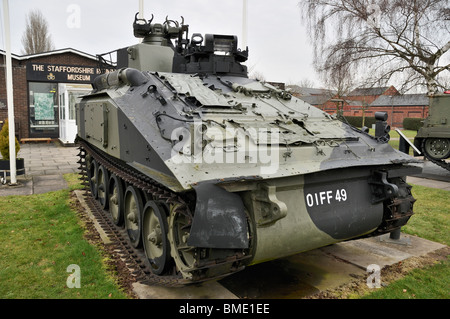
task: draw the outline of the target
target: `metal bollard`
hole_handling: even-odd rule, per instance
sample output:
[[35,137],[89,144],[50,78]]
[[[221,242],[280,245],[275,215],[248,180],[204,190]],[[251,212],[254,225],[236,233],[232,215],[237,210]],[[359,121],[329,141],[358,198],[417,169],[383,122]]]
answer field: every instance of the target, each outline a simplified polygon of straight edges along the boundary
[[406,141],[404,137],[400,135],[399,146],[399,151],[403,152],[404,153],[409,154],[410,144]]
[[390,233],[390,239],[395,240],[399,240],[400,238],[401,232],[401,228],[399,228],[395,230]]

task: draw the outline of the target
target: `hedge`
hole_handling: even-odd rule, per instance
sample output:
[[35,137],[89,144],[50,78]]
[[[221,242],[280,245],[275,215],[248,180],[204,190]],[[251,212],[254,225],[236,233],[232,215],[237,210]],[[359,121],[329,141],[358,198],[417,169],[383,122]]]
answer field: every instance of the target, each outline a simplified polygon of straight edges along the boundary
[[405,130],[409,130],[418,131],[423,125],[423,123],[424,119],[420,118],[404,118],[403,123],[403,127]]
[[[345,117],[350,125],[351,124],[352,126],[361,128],[362,127],[363,117],[359,116],[345,116]],[[364,122],[364,126],[371,128],[374,123],[375,125],[376,121],[375,117],[371,116],[366,116]]]

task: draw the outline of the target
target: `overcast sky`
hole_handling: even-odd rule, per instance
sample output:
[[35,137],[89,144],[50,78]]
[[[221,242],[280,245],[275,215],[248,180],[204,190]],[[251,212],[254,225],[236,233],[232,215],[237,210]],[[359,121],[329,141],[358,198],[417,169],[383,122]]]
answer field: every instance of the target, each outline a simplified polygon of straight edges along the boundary
[[[55,48],[59,49],[71,47],[93,55],[107,52],[134,44],[138,41],[133,35],[132,25],[135,13],[139,11],[139,0],[9,0],[11,27],[11,38],[12,52],[19,55],[22,51],[21,37],[25,29],[26,14],[32,9],[39,8],[48,21]],[[250,55],[247,65],[251,71],[255,71],[263,75],[267,81],[295,83],[305,79],[312,79],[318,87],[320,83],[312,67],[312,51],[304,26],[301,21],[298,0],[248,0],[249,11],[248,16],[248,43]],[[154,14],[154,22],[164,22],[166,15],[170,19],[180,21],[182,15],[190,28],[188,33],[200,33],[233,34],[241,37],[243,0],[227,0],[223,1],[213,0],[144,0],[144,15],[147,20]],[[0,32],[0,49],[5,49],[3,32]],[[0,20],[3,27],[3,11]]]

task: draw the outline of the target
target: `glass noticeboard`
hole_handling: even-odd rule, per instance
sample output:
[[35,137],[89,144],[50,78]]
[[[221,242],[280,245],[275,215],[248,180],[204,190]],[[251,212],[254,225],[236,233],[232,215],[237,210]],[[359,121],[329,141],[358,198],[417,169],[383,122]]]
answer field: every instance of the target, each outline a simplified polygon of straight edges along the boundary
[[34,102],[35,120],[54,120],[54,94],[52,93],[34,93]]

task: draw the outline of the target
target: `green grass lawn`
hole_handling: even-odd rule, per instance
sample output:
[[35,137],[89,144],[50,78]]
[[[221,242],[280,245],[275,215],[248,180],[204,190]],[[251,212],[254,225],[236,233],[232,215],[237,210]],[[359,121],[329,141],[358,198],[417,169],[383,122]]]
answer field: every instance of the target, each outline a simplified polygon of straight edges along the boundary
[[[417,135],[417,131],[409,130],[401,130],[402,134],[404,134],[407,138],[412,139]],[[391,130],[389,134],[391,138],[392,139],[396,139],[400,137],[400,135],[395,130]],[[369,134],[374,136],[375,135],[375,131],[374,129],[370,129],[369,132]]]
[[[0,299],[70,299],[76,298],[91,299],[114,298],[127,298],[126,294],[119,288],[112,275],[112,271],[107,271],[107,258],[99,248],[89,243],[84,237],[85,229],[75,211],[71,208],[70,199],[70,190],[79,187],[76,175],[72,174],[68,178],[70,189],[38,195],[0,197]],[[71,264],[79,266],[80,274],[80,288],[68,288],[68,277],[73,273],[73,269],[67,269]],[[69,287],[73,281],[69,281]]]
[[414,206],[414,214],[406,226],[402,228],[402,231],[420,237],[447,245],[450,245],[450,192],[443,190],[414,185],[412,189],[412,194],[417,200]]

